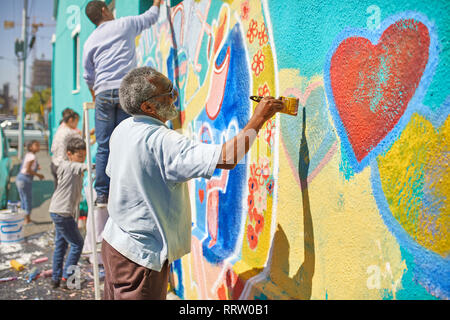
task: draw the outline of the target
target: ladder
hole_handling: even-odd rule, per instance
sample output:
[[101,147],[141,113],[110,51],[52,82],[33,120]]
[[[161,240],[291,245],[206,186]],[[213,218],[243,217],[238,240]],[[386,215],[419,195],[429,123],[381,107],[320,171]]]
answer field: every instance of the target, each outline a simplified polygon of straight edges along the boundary
[[88,189],[89,195],[88,214],[91,218],[90,221],[91,243],[92,251],[95,251],[92,255],[93,259],[94,286],[95,294],[95,300],[100,300],[100,287],[99,274],[98,259],[96,250],[97,246],[96,232],[94,214],[93,186],[92,165],[90,142],[89,115],[89,109],[95,109],[95,104],[92,102],[84,102],[83,105],[83,122],[84,136],[86,144],[87,151],[88,177]]

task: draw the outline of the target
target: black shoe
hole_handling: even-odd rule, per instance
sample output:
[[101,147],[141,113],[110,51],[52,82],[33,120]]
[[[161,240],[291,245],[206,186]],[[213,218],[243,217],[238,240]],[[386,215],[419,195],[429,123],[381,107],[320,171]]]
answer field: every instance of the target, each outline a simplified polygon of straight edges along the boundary
[[107,207],[108,201],[108,195],[99,195],[95,201],[95,206],[98,207]]
[[60,285],[60,280],[56,280],[56,281],[52,279],[51,280],[51,285],[53,289],[55,289],[59,287]]

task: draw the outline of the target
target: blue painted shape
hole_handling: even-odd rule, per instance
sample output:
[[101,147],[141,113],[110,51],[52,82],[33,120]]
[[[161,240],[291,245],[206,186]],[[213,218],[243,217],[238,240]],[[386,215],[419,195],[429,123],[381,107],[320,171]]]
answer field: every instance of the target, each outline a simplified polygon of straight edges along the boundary
[[[198,179],[195,183],[196,189],[195,193],[197,214],[196,219],[196,224],[193,229],[192,234],[202,241],[203,253],[206,260],[211,263],[220,263],[234,252],[241,227],[241,216],[245,211],[243,207],[243,197],[246,192],[246,167],[247,155],[229,174],[226,193],[219,192],[218,234],[216,244],[209,249],[208,245],[211,239],[208,234],[206,211],[206,182],[202,179]],[[223,143],[223,135],[228,132],[228,139],[232,137],[245,127],[250,117],[250,100],[241,98],[248,96],[250,91],[250,80],[249,69],[242,36],[240,31],[240,27],[237,23],[230,31],[224,45],[219,54],[215,63],[219,64],[223,60],[229,47],[230,50],[230,63],[224,98],[220,112],[215,120],[209,119],[204,109],[194,122],[194,132],[198,132],[199,127],[203,124],[207,124],[214,129],[212,133],[214,144]],[[205,191],[205,196],[202,204],[199,199],[198,192],[201,188]],[[237,128],[231,133],[229,129],[233,127],[233,123],[237,123]],[[220,170],[215,171],[214,176],[220,176]]]
[[[187,63],[188,58],[184,50],[175,51],[175,49],[171,46],[169,55],[167,59],[167,70],[168,74],[167,77],[171,80],[178,92],[179,96],[175,104],[179,111],[184,111],[184,104],[183,106],[184,98],[187,73],[181,74],[180,67],[183,63]],[[178,79],[174,69],[178,67],[179,72],[178,73]]]
[[[382,188],[378,166],[376,160],[373,160],[371,164],[371,182],[374,196],[380,213],[385,224],[389,230],[396,238],[402,250],[403,254],[413,258],[413,265],[414,281],[419,284],[436,297],[446,299],[450,299],[450,257],[443,258],[438,254],[431,251],[418,244],[403,228],[393,215],[390,209]],[[412,266],[409,264],[408,269]]]
[[184,288],[182,274],[182,268],[181,259],[179,259],[175,261],[170,265],[171,272],[176,274],[178,280],[174,289],[176,295],[182,299],[184,299]]

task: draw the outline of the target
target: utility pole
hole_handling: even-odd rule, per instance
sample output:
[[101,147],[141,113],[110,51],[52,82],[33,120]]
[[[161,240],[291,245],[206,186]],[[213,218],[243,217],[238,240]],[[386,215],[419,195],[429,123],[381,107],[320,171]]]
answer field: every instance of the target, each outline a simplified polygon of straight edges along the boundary
[[28,29],[28,11],[27,13],[28,5],[28,0],[24,0],[24,4],[22,20],[22,58],[18,59],[21,60],[21,78],[20,101],[18,110],[19,122],[18,151],[18,156],[21,161],[24,155],[24,114],[25,110],[26,94],[26,65],[28,50],[27,27]]

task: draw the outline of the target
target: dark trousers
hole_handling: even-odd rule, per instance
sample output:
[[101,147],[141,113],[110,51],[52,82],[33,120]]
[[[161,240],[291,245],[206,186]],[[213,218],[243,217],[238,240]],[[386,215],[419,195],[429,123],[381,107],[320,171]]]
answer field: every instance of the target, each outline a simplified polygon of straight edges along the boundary
[[96,141],[98,145],[96,156],[96,173],[95,190],[98,196],[108,196],[110,180],[105,172],[109,154],[109,140],[113,131],[118,124],[130,116],[121,109],[119,98],[119,90],[116,89],[102,91],[96,96],[95,103],[95,129]]
[[102,256],[105,274],[104,285],[104,300],[166,300],[169,274],[169,268],[168,261],[165,262],[160,272],[146,268],[135,263],[122,255],[104,240],[102,241]]
[[[74,273],[69,271],[70,266],[76,266],[81,255],[84,243],[84,239],[80,233],[76,222],[73,217],[64,217],[54,213],[49,213],[55,225],[55,248],[53,256],[52,275],[52,279],[55,281],[61,280],[61,276],[67,280],[72,273]],[[65,262],[64,259],[69,243],[70,245],[70,249]]]
[[21,208],[25,211],[27,215],[31,215],[32,205],[32,188],[33,176],[27,175],[28,174],[19,173],[16,178],[16,185],[19,195],[21,203]]

